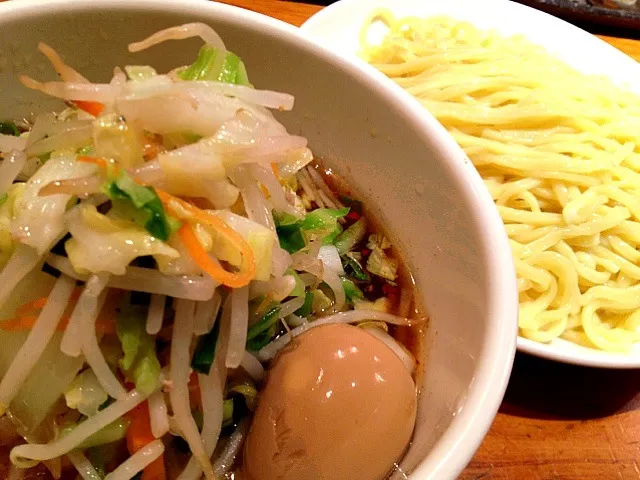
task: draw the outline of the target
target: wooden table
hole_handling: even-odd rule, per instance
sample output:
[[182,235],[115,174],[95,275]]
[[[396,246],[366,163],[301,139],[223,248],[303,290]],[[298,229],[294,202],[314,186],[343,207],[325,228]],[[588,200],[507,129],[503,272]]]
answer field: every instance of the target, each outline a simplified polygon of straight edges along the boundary
[[[516,358],[512,375],[503,403],[491,429],[476,455],[460,477],[462,480],[640,480],[640,370],[622,371],[590,369],[560,364],[518,354]],[[298,26],[322,7],[278,0],[222,0],[222,1],[272,16]],[[640,40],[601,36],[606,41],[640,61]]]

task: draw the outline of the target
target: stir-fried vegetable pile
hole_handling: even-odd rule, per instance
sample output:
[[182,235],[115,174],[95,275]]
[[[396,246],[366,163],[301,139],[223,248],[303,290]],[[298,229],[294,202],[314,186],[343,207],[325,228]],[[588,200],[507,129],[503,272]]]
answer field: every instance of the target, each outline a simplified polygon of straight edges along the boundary
[[[214,31],[202,24],[189,24],[161,31],[128,49],[139,51],[166,40],[200,36],[205,42],[193,64],[161,74],[149,66],[116,67],[111,83],[94,84],[67,65],[52,48],[41,43],[40,50],[50,61],[62,80],[44,83],[22,76],[25,85],[67,101],[67,109],[25,121],[0,123],[0,343],[0,411],[16,430],[11,453],[12,468],[30,468],[43,462],[55,477],[73,466],[85,478],[131,478],[142,471],[142,479],[159,479],[182,472],[180,478],[212,478],[230,471],[258,399],[265,364],[292,338],[315,325],[342,322],[375,324],[384,332],[388,323],[407,325],[409,297],[397,286],[398,267],[387,238],[370,230],[359,201],[334,195],[317,168],[305,138],[289,134],[269,110],[291,110],[292,96],[253,88],[243,61],[228,50]],[[402,317],[390,314],[401,303]]]

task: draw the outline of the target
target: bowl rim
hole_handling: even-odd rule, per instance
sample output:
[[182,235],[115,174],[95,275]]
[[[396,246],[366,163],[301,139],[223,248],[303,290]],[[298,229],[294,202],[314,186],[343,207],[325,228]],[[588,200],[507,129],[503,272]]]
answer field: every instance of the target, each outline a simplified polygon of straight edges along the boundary
[[494,204],[479,175],[463,151],[434,117],[425,114],[424,109],[406,92],[392,81],[369,65],[338,55],[326,47],[311,39],[296,27],[262,14],[234,6],[213,1],[191,0],[168,2],[161,0],[79,0],[72,2],[65,0],[24,0],[20,2],[4,2],[0,4],[1,23],[33,15],[43,15],[43,7],[52,15],[64,11],[80,11],[98,9],[131,9],[183,13],[199,16],[205,21],[207,17],[226,18],[239,25],[287,40],[293,40],[307,52],[360,78],[372,91],[386,102],[400,106],[405,120],[414,126],[422,141],[431,145],[446,162],[444,166],[460,185],[465,204],[475,206],[483,256],[486,258],[489,296],[486,315],[488,319],[482,354],[477,360],[478,368],[461,409],[455,416],[442,437],[432,447],[427,457],[422,459],[409,475],[409,479],[418,480],[455,478],[465,468],[487,433],[499,408],[507,386],[515,354],[517,331],[518,299],[514,264],[504,228]]

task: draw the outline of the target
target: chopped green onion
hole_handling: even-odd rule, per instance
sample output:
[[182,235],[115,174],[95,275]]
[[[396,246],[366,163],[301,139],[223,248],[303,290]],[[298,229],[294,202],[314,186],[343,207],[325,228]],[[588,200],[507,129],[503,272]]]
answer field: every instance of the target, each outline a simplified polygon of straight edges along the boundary
[[333,230],[327,235],[322,238],[322,245],[332,245],[336,240],[343,232],[342,226],[338,223],[336,223],[334,230]]
[[343,217],[349,213],[349,208],[338,209],[318,208],[307,214],[302,222],[301,228],[304,230],[332,230],[335,228],[338,219]]
[[269,342],[275,331],[276,326],[279,319],[280,307],[276,306],[269,309],[260,320],[250,327],[247,333],[247,347],[253,351],[257,351]]
[[226,399],[223,403],[223,420],[222,427],[227,427],[233,425],[233,420],[234,404],[233,399]]
[[229,389],[229,393],[236,393],[241,394],[244,398],[248,409],[252,411],[254,410],[256,405],[258,394],[257,389],[251,384],[239,384],[234,386]]
[[144,227],[151,235],[160,240],[166,241],[172,233],[180,227],[180,222],[167,214],[154,188],[137,184],[130,176],[122,171],[118,178],[114,181],[107,182],[103,187],[103,192],[113,201],[113,208],[118,209],[126,216],[131,216],[134,222]]
[[[115,420],[81,442],[76,448],[83,450],[89,448],[111,443],[121,440],[124,438],[129,427],[130,423],[129,419],[124,416]],[[71,430],[78,425],[74,425],[73,427],[63,430],[62,436],[71,432]]]
[[95,155],[95,148],[91,145],[87,145],[77,150],[77,155],[82,156],[90,156]]
[[370,277],[358,261],[354,257],[351,253],[348,253],[342,257],[343,266],[347,274],[351,276],[357,280],[364,281],[370,281]]
[[152,67],[144,65],[144,66],[133,65],[131,66],[125,66],[124,69],[128,78],[132,81],[141,81],[156,76],[157,74],[156,70]]
[[220,326],[220,320],[218,319],[209,333],[202,335],[199,339],[192,359],[191,366],[195,371],[208,375],[215,357]]
[[247,341],[247,349],[251,351],[259,351],[261,348],[270,343],[271,339],[273,338],[277,331],[277,323],[275,323],[266,330],[261,333],[253,339]]
[[[107,473],[107,466],[115,455],[114,444],[110,444],[106,446],[94,447],[85,450],[85,455],[102,479]],[[116,443],[116,448],[119,447]]]
[[304,283],[296,271],[290,268],[285,271],[285,273],[283,274],[293,276],[295,281],[295,286],[293,290],[289,294],[290,297],[301,297],[305,295],[305,285]]
[[14,122],[10,121],[3,121],[5,122],[0,122],[0,134],[14,136],[19,136],[20,132],[17,126]]
[[318,289],[311,291],[313,296],[312,303],[312,313],[321,313],[327,310],[333,305],[333,301],[320,289]]
[[354,299],[363,299],[364,295],[362,291],[356,286],[354,282],[342,276],[341,278],[342,285],[344,289],[347,302],[353,303]]
[[314,297],[311,292],[305,292],[305,300],[303,305],[297,310],[295,312],[296,315],[304,318],[309,316],[312,312],[313,299]]
[[321,238],[324,245],[332,243],[342,232],[342,228],[338,222],[339,219],[343,217],[349,212],[349,208],[339,209],[333,209],[319,208],[307,214],[303,220],[299,220],[292,215],[280,212],[274,212],[274,220],[276,225],[276,229],[281,247],[290,253],[294,253],[302,249],[312,238]]
[[300,230],[301,222],[295,216],[288,214],[274,211],[273,213],[276,230],[281,248],[290,253],[294,253],[305,247],[305,242]]
[[342,232],[342,227],[339,223],[338,220],[348,214],[349,208],[339,209],[335,209],[319,208],[306,215],[301,225],[301,230],[307,242],[313,239],[321,238],[323,245],[332,244],[335,240]]
[[5,193],[1,195],[0,196],[0,208],[8,199],[8,195],[9,194]]
[[335,239],[334,244],[337,249],[339,254],[343,255],[354,248],[364,237],[367,231],[367,223],[365,217],[362,217],[349,227]]
[[231,52],[227,51],[222,65],[221,71],[217,72],[212,71],[219,51],[210,45],[204,45],[200,50],[194,63],[185,69],[177,73],[181,79],[190,81],[203,80],[216,81],[241,85],[250,86],[245,65],[238,56]]

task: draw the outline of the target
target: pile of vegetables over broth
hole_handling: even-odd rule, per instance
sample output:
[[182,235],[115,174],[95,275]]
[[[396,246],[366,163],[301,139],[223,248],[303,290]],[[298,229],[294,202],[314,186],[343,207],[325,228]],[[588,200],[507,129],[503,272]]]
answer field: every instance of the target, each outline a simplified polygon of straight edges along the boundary
[[233,476],[269,361],[289,342],[311,327],[329,323],[350,323],[372,330],[397,353],[412,373],[416,369],[412,288],[388,238],[370,223],[361,203],[327,176],[302,137],[290,135],[269,111],[293,108],[291,95],[256,89],[241,58],[228,51],[216,33],[204,24],[189,24],[164,30],[128,48],[135,52],[168,40],[200,36],[205,43],[192,64],[161,74],[149,66],[116,67],[110,84],[91,83],[44,43],[39,46],[62,80],[44,83],[22,76],[24,85],[62,99],[68,106],[56,113],[39,114],[32,119],[0,122],[0,343],[0,450],[1,478],[77,478],[189,478]]

